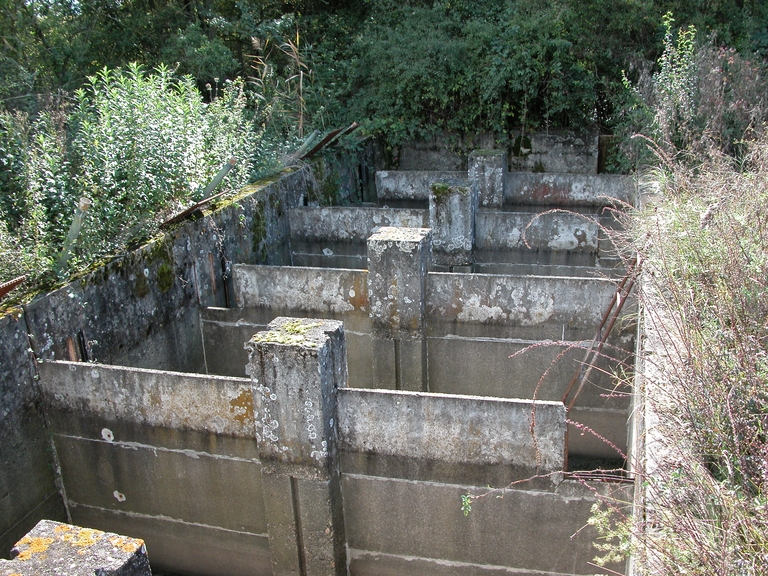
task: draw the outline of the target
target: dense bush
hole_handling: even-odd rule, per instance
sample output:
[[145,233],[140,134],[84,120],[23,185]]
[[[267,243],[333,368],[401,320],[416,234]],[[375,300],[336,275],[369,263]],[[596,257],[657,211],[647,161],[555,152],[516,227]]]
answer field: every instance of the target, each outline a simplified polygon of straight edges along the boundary
[[293,141],[284,134],[270,135],[263,125],[264,106],[249,102],[242,81],[227,82],[212,89],[211,101],[206,104],[191,77],[176,78],[164,67],[148,75],[136,64],[125,70],[104,70],[90,79],[71,102],[50,103],[32,121],[25,113],[0,113],[0,177],[4,193],[0,200],[0,233],[4,237],[3,279],[21,272],[41,276],[60,255],[80,197],[87,197],[91,204],[69,261],[70,271],[81,268],[100,256],[124,250],[129,243],[148,237],[170,213],[200,198],[205,186],[231,157],[238,162],[217,191],[236,190],[257,176],[280,168],[282,149]]

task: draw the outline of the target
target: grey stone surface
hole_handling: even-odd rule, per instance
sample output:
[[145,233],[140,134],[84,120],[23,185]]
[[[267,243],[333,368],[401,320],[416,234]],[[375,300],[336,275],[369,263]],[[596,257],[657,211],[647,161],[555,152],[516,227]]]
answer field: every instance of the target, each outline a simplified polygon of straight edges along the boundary
[[118,513],[170,518],[182,522],[213,526],[228,530],[258,534],[266,534],[267,528],[261,496],[261,467],[258,461],[194,451],[190,449],[173,450],[161,447],[141,444],[130,439],[112,441],[56,435],[54,439],[61,464],[62,476],[69,504],[109,510]]
[[249,380],[223,377],[156,371],[94,364],[61,362],[48,362],[40,365],[40,382],[47,408],[57,411],[75,413],[82,411],[87,407],[87,413],[114,421],[126,420],[151,426],[201,431],[253,438],[255,432],[254,411]]
[[368,289],[372,326],[374,335],[381,338],[418,337],[422,333],[424,324],[424,304],[426,289],[426,279],[431,260],[430,243],[430,230],[422,228],[382,228],[368,239]]
[[469,180],[477,182],[480,207],[500,207],[503,203],[505,194],[507,163],[507,157],[504,150],[477,150],[470,153],[468,163],[469,167],[468,174]]
[[426,210],[364,207],[325,207],[321,208],[299,207],[290,210],[289,214],[292,240],[317,241],[335,241],[365,243],[368,237],[379,228],[388,226],[417,228],[426,226]]
[[15,558],[11,561],[0,560],[0,576],[51,576],[63,574],[70,576],[152,576],[144,540],[63,523],[42,519],[29,533],[16,544],[13,551]]
[[437,170],[433,171],[419,170],[389,170],[376,172],[376,186],[379,202],[385,203],[392,200],[414,200],[428,202],[431,184],[436,181],[443,181],[467,178],[467,172],[452,170],[445,171]]
[[429,225],[432,230],[433,259],[436,265],[453,266],[463,266],[471,264],[475,233],[475,214],[478,202],[478,192],[477,181],[453,180],[442,182],[433,182],[430,187],[429,206]]
[[86,526],[95,526],[108,531],[133,534],[141,537],[145,542],[150,555],[153,569],[194,576],[271,576],[268,536],[221,529],[214,526],[181,522],[174,519],[155,516],[128,515],[108,510],[83,506],[71,506],[73,522]]
[[266,307],[306,312],[338,314],[355,311],[368,311],[368,301],[367,272],[363,271],[311,268],[236,265],[233,269],[237,306],[241,308],[256,307]]
[[431,262],[430,231],[423,228],[388,228],[382,228],[368,239],[368,284],[372,333],[371,354],[374,386],[383,388],[421,390],[426,388],[426,344],[424,340],[426,287],[427,275]]
[[[484,465],[503,464],[544,473],[562,469],[565,437],[565,409],[561,402],[535,402],[521,400],[378,390],[340,389],[338,418],[341,447],[346,451],[370,453],[409,458],[448,462],[458,465]],[[535,416],[536,426],[531,434],[531,418]]]
[[328,576],[346,573],[345,544],[338,479],[336,392],[347,385],[346,351],[342,324],[338,321],[288,318],[280,317],[269,324],[269,331],[256,334],[246,345],[250,353],[249,371],[252,378],[256,410],[261,426],[257,433],[262,460],[268,463],[264,470],[265,498],[274,575],[299,574]]

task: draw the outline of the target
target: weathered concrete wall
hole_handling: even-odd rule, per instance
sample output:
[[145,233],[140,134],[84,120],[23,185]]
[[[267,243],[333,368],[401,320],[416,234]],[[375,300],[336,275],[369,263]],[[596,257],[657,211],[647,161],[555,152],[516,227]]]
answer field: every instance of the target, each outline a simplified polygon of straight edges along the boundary
[[[563,468],[565,424],[565,408],[561,402],[537,402],[534,407],[532,401],[396,391],[345,389],[338,392],[338,419],[342,450],[430,462],[441,462],[461,466],[482,466],[502,464],[524,470],[545,473]],[[533,412],[536,420],[535,443],[530,427]]]
[[18,317],[10,314],[0,319],[0,557],[7,558],[11,547],[27,533],[42,516],[66,521],[66,514],[54,475],[55,464],[45,423],[36,382],[36,362],[30,351],[24,316],[20,313]]
[[[395,479],[347,473],[343,478],[344,511],[347,528],[351,576],[394,574],[400,576],[419,576],[426,574],[457,576],[593,574],[595,569],[588,563],[596,556],[592,544],[596,534],[584,521],[596,499],[592,490],[606,494],[608,486],[554,478],[549,487],[514,489],[473,502],[471,512],[465,517],[461,510],[461,496],[467,494],[482,494],[487,491],[476,486]],[[622,566],[610,565],[611,570],[620,570]]]
[[368,311],[367,271],[353,270],[303,268],[297,267],[279,267],[236,265],[234,269],[235,290],[237,306],[241,308],[254,307],[266,307],[299,311],[326,312],[333,315],[356,311]]
[[636,187],[632,176],[561,173],[545,173],[511,172],[506,174],[506,182],[505,201],[514,204],[533,204],[567,206],[603,206],[612,204],[616,200],[634,206]]
[[476,228],[475,245],[479,250],[500,251],[517,250],[587,252],[595,253],[598,249],[599,227],[596,218],[564,211],[537,214],[522,212],[479,211],[475,216]]
[[376,186],[378,198],[380,202],[395,200],[413,200],[427,202],[429,197],[431,184],[436,181],[440,181],[460,179],[467,179],[467,171],[445,170],[428,171],[424,170],[376,171]]
[[323,208],[299,207],[289,210],[289,216],[292,241],[296,240],[314,242],[348,242],[365,243],[370,235],[378,228],[387,226],[420,228],[426,226],[426,214],[424,210],[410,209],[397,209],[365,207],[327,207]]
[[250,380],[201,376],[80,363],[50,362],[41,364],[40,381],[61,466],[64,488],[72,520],[79,525],[138,536],[146,540],[154,567],[191,574],[269,574],[269,556],[253,406]]
[[428,284],[427,315],[433,320],[489,325],[501,325],[526,327],[547,324],[557,327],[556,339],[560,339],[560,327],[583,327],[593,330],[600,322],[603,312],[616,290],[615,284],[609,280],[593,278],[552,278],[540,276],[508,276],[444,273],[429,273]]
[[554,130],[543,133],[524,134],[517,133],[512,146],[512,153],[510,158],[511,170],[516,171],[595,174],[597,170],[598,158],[598,143],[599,133],[595,131],[587,131],[577,132],[566,130]]

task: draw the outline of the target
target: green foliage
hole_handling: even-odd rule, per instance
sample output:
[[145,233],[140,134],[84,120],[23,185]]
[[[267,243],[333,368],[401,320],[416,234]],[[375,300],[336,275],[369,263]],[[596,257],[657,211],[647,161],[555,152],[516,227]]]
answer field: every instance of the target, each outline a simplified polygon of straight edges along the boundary
[[463,494],[461,497],[461,509],[464,516],[468,516],[472,509],[472,496],[469,494]]
[[0,113],[0,217],[5,249],[20,255],[5,260],[4,278],[26,272],[40,278],[61,252],[81,196],[91,201],[68,264],[70,272],[88,265],[97,257],[124,251],[126,247],[155,233],[158,225],[173,212],[201,198],[202,191],[226,161],[235,156],[237,162],[217,191],[237,190],[253,178],[282,168],[281,147],[270,145],[270,135],[261,122],[264,113],[256,103],[250,102],[243,83],[225,81],[206,104],[191,77],[176,78],[164,67],[149,75],[136,64],[124,70],[102,70],[77,92],[71,112],[52,104],[31,121],[25,113]]

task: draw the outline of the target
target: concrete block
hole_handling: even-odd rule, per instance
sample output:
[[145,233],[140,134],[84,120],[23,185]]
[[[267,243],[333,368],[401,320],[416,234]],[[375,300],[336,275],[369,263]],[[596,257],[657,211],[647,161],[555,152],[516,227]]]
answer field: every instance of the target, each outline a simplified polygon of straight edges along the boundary
[[67,576],[91,576],[95,575],[126,576],[151,576],[151,572],[144,540],[48,520],[41,520],[27,535],[18,542],[12,551],[13,561],[0,560],[0,576],[37,576],[45,574],[67,574]]
[[335,409],[337,389],[347,386],[346,348],[342,323],[337,321],[279,317],[269,324],[270,331],[258,333],[245,345],[249,352],[249,372],[251,377],[257,426],[256,434],[262,458],[272,461],[325,468],[330,465],[336,442]]
[[329,475],[309,473],[299,467],[273,464],[264,468],[263,481],[265,506],[268,520],[272,570],[274,576],[294,575],[299,576],[340,576],[346,573],[345,537],[339,478],[335,472]]
[[427,228],[382,228],[368,239],[369,298],[372,329],[373,385],[384,388],[420,390],[425,388],[426,362],[424,336],[426,279],[431,260],[430,233]]
[[469,180],[477,182],[480,207],[499,207],[503,204],[505,193],[507,161],[506,153],[502,150],[476,150],[470,153],[468,164],[469,169],[468,174]]
[[[339,429],[341,446],[345,451],[373,453],[419,460],[449,462],[458,465],[491,465],[502,464],[529,471],[538,469],[541,473],[562,469],[565,444],[565,407],[559,402],[520,400],[377,390],[344,389],[339,391]],[[531,418],[535,415],[535,439],[531,432]]]
[[435,264],[447,266],[463,266],[471,264],[475,232],[475,213],[477,209],[478,194],[477,181],[454,180],[445,182],[434,182],[430,187],[429,210],[429,223],[432,233],[433,257]]

